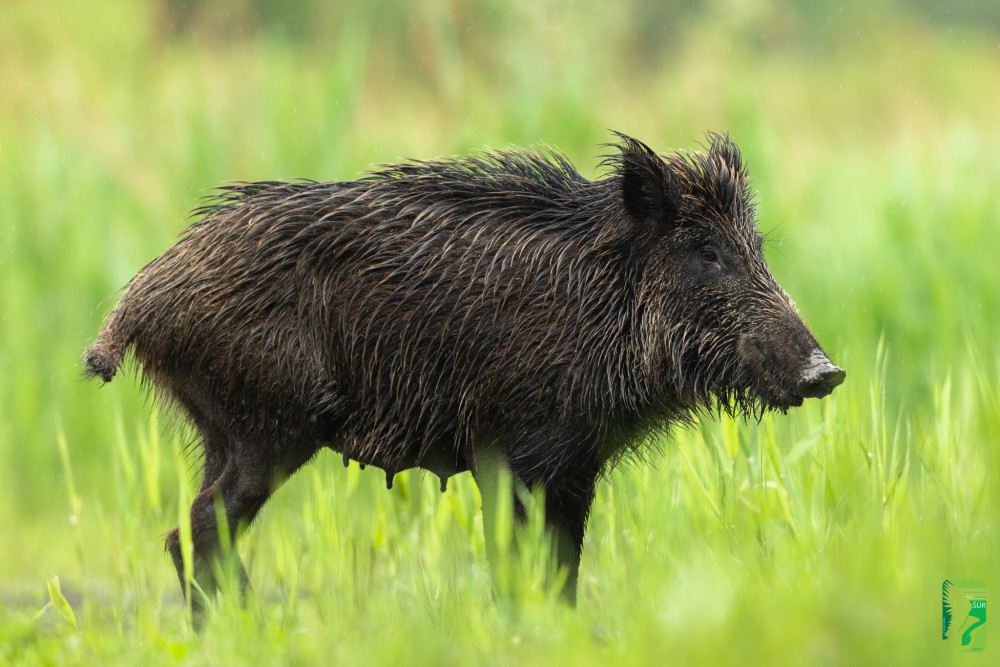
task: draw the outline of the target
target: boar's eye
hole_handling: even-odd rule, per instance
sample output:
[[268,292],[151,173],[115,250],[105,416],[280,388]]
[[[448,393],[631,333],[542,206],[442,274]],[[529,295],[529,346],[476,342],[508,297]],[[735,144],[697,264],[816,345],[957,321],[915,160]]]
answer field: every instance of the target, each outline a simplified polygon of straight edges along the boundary
[[717,254],[714,249],[708,246],[704,246],[700,251],[700,256],[703,261],[710,263],[718,263],[719,259]]

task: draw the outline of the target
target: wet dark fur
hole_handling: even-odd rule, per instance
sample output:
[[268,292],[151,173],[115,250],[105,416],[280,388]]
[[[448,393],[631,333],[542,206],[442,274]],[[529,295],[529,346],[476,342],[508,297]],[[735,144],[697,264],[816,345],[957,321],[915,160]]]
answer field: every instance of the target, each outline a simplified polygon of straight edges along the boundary
[[[795,310],[764,264],[748,180],[737,148],[727,137],[711,135],[708,152],[658,156],[643,144],[626,136],[605,161],[609,176],[590,182],[557,153],[491,152],[478,157],[384,166],[353,182],[266,182],[230,184],[205,207],[180,241],[136,274],[85,358],[87,372],[109,381],[129,351],[159,396],[178,404],[205,438],[204,494],[222,490],[231,524],[252,519],[279,477],[292,473],[324,445],[391,474],[417,465],[446,476],[476,467],[479,448],[498,452],[521,481],[544,485],[550,510],[571,532],[577,555],[596,480],[614,459],[642,444],[654,431],[713,407],[737,414],[791,406],[781,369],[751,340],[766,338],[772,318],[787,318]],[[726,263],[739,270],[739,282],[713,283],[706,267],[692,259],[707,242],[725,250]],[[212,529],[211,516],[200,523],[198,502],[191,512],[196,533]]]

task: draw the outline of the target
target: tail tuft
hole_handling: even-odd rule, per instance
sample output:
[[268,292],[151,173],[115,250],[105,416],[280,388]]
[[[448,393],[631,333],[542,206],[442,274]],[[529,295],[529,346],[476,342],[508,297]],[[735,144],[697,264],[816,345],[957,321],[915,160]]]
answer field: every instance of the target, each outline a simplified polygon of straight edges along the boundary
[[120,360],[120,355],[113,350],[106,339],[101,337],[90,347],[86,351],[83,358],[84,372],[87,378],[94,378],[99,377],[105,382],[110,382],[116,373]]

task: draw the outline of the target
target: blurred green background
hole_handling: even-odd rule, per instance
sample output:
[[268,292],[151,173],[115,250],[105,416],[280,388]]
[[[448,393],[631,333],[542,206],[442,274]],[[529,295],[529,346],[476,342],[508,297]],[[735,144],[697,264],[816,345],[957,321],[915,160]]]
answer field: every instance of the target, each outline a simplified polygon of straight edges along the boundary
[[[225,663],[234,660],[466,663],[649,662],[669,657],[685,662],[937,663],[961,658],[939,635],[942,578],[984,578],[995,599],[1000,558],[1000,354],[1000,232],[1000,4],[992,2],[836,2],[556,2],[472,0],[355,3],[163,0],[152,2],[0,2],[0,552],[0,661],[179,660]],[[616,471],[600,492],[585,546],[580,610],[571,614],[528,585],[522,614],[508,619],[489,603],[474,484],[462,478],[443,496],[417,472],[386,493],[380,475],[323,457],[280,492],[242,546],[262,602],[247,612],[228,607],[203,641],[192,636],[160,538],[177,522],[196,478],[181,451],[191,434],[165,427],[127,375],[103,388],[81,381],[79,357],[130,276],[171,244],[198,198],[225,181],[281,178],[350,179],[373,163],[474,152],[479,148],[550,144],[594,178],[611,129],[627,132],[659,150],[697,148],[706,131],[729,131],[750,164],[771,267],[835,362],[848,369],[847,382],[831,399],[756,423],[720,422],[677,432],[645,464]],[[47,586],[57,574],[76,627]],[[990,653],[1000,652],[1000,638],[989,623]]]

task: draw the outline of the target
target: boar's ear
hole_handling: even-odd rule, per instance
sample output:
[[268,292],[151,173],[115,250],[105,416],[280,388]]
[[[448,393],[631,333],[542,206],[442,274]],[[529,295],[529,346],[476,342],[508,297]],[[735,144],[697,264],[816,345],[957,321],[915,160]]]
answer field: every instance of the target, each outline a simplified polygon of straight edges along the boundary
[[638,224],[653,224],[661,228],[672,226],[677,220],[679,213],[679,203],[676,185],[672,183],[670,168],[655,152],[642,142],[616,131],[622,142],[616,146],[621,153],[608,159],[614,166],[620,181],[623,203],[627,212]]

